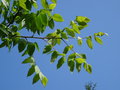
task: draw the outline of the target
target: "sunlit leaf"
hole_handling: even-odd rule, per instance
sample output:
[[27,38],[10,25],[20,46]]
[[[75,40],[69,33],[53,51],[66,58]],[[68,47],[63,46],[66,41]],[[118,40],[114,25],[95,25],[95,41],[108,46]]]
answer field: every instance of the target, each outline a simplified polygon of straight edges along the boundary
[[41,79],[41,83],[45,86],[47,85],[48,79],[44,76],[42,80]]
[[89,48],[93,49],[93,45],[91,37],[90,37],[88,38],[87,38],[86,42]]
[[22,64],[33,63],[35,62],[33,61],[35,61],[33,57],[29,57],[25,59],[22,63]]
[[67,28],[66,29],[67,34],[71,36],[71,37],[75,37],[75,33],[73,29]]
[[103,43],[103,42],[100,38],[95,36],[94,38],[96,42],[102,45]]
[[53,20],[57,22],[63,22],[64,20],[60,14],[54,14],[53,16]]
[[64,39],[68,39],[68,37],[66,33],[65,32],[61,32],[61,37]]
[[68,54],[66,53],[71,50],[73,47],[73,45],[68,45],[70,46],[66,46],[63,51],[64,54]]
[[77,39],[78,45],[82,45],[82,38],[78,37]]
[[53,9],[57,6],[55,5],[57,4],[53,3],[49,5],[49,9]]
[[75,59],[77,63],[81,64],[87,61],[84,60],[86,59],[81,58],[77,58]]
[[47,0],[41,0],[41,5],[42,3],[43,8],[46,8],[44,9],[48,8],[48,4]]

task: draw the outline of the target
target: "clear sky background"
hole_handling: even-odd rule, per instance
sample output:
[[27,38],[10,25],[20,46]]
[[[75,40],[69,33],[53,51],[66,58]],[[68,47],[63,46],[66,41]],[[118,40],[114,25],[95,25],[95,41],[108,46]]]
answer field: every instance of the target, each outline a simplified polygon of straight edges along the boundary
[[[93,67],[93,72],[92,74],[88,74],[84,69],[79,73],[75,72],[71,73],[68,69],[67,64],[66,64],[58,70],[56,68],[56,64],[57,62],[53,64],[50,64],[50,56],[48,55],[41,55],[41,53],[35,53],[35,57],[40,68],[43,73],[48,77],[49,81],[46,87],[44,88],[39,81],[36,84],[32,85],[32,80],[33,76],[29,77],[26,77],[27,72],[29,68],[29,65],[24,65],[20,63],[26,58],[20,56],[22,55],[18,53],[17,47],[13,48],[11,52],[8,52],[8,48],[4,48],[0,49],[0,90],[85,90],[84,86],[86,83],[91,81],[98,84],[97,85],[96,90],[120,90],[120,39],[120,0],[58,0],[58,4],[54,12],[57,13],[61,14],[65,20],[65,22],[61,23],[56,23],[56,27],[62,29],[67,26],[68,26],[70,21],[75,19],[75,16],[85,16],[91,19],[89,26],[82,31],[83,36],[92,35],[93,33],[100,32],[105,32],[109,34],[109,37],[105,36],[102,38],[104,43],[102,46],[94,42],[94,49],[90,50],[85,43],[84,43],[82,47],[76,45],[75,43],[75,50],[81,53],[86,53],[88,58],[87,60]],[[42,47],[43,42],[38,41],[41,47]],[[62,48],[57,48],[60,49]]]

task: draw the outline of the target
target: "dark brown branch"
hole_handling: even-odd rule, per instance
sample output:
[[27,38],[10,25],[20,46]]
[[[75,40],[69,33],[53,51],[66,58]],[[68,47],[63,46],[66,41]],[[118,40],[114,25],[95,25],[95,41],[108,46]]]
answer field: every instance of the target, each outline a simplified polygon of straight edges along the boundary
[[41,39],[61,39],[63,38],[57,37],[41,37],[29,36],[15,36],[15,37],[28,38]]

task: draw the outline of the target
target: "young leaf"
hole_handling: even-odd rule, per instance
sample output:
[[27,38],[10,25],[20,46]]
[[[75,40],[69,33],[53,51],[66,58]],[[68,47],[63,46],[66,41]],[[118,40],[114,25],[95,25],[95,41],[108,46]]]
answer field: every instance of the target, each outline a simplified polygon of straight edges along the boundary
[[77,63],[81,64],[86,62],[85,59],[81,58],[77,58],[75,59]]
[[56,51],[54,51],[51,56],[51,63],[52,63],[56,60],[58,56],[58,52]]
[[57,6],[55,5],[57,4],[53,3],[49,5],[49,9],[53,9]]
[[28,10],[25,3],[27,0],[19,0],[19,6],[26,10]]
[[73,47],[73,45],[68,45],[70,46],[66,46],[64,49],[63,53],[66,54],[67,54],[67,52],[71,50]]
[[41,79],[41,83],[45,86],[47,85],[48,79],[44,76],[42,80]]
[[71,36],[71,37],[75,37],[75,33],[73,29],[67,28],[66,29],[67,34]]
[[90,73],[92,73],[92,67],[89,63],[88,65],[87,72]]
[[93,49],[93,45],[92,40],[91,38],[87,38],[86,42],[89,48]]
[[57,14],[54,14],[53,16],[53,20],[57,22],[63,22],[64,20],[61,15]]
[[52,45],[46,45],[43,51],[43,53],[47,53],[51,51],[52,49]]
[[57,69],[58,69],[63,65],[66,59],[64,58],[66,57],[62,57],[58,60]]
[[68,39],[67,34],[65,32],[61,32],[61,38],[66,39]]
[[28,72],[27,76],[31,76],[35,71],[35,67],[36,66],[32,65]]
[[21,38],[18,42],[18,48],[19,52],[22,52],[25,48],[27,44],[26,40],[22,39]]
[[41,0],[41,5],[42,3],[43,8],[47,9],[48,7],[48,2],[45,0]]
[[98,37],[95,36],[94,38],[96,42],[102,45],[103,44],[102,40]]
[[85,70],[89,73],[92,73],[92,66],[90,64],[84,63],[83,66]]
[[71,21],[70,25],[72,26],[72,30],[73,28],[75,32],[79,34],[80,34],[79,27],[74,21]]
[[78,43],[78,45],[82,45],[82,38],[78,37],[77,41]]
[[35,50],[35,44],[30,42],[28,44],[27,51],[30,57],[31,56],[32,56]]
[[29,57],[23,61],[22,64],[32,63],[36,62],[35,61],[33,57]]
[[37,74],[35,74],[34,78],[33,76],[33,80],[32,84],[33,84],[37,82],[39,82],[37,81],[41,79],[40,78],[39,73]]

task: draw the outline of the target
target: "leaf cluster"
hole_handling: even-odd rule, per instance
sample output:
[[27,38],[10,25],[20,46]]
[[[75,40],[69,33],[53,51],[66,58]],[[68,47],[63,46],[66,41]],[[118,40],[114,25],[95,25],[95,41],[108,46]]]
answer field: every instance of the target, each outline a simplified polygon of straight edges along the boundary
[[[62,22],[64,21],[63,17],[60,14],[56,13],[52,13],[55,8],[57,4],[57,0],[49,0],[51,1],[44,0],[40,0],[40,2],[42,6],[42,8],[38,10],[39,5],[38,4],[37,0],[4,0],[0,1],[0,20],[1,18],[0,25],[0,48],[7,47],[11,51],[12,47],[17,46],[18,48],[19,53],[22,53],[22,57],[23,56],[27,55],[28,57],[21,63],[26,64],[30,64],[31,67],[29,68],[27,76],[30,76],[34,74],[33,80],[33,84],[39,81],[40,80],[44,87],[47,84],[48,80],[41,71],[37,64],[35,63],[34,54],[35,50],[41,51],[40,50],[40,48],[37,42],[33,42],[29,40],[29,38],[34,39],[40,39],[46,42],[46,43],[42,49],[42,53],[45,54],[51,54],[51,57],[50,62],[53,63],[58,59],[58,61],[57,66],[56,64],[57,69],[61,68],[64,63],[67,62],[70,72],[73,72],[75,68],[79,73],[83,67],[88,73],[92,73],[92,67],[91,65],[87,63],[86,59],[87,59],[85,54],[77,53],[74,49],[74,44],[70,46],[67,42],[72,38],[75,39],[80,47],[83,43],[83,39],[86,39],[86,44],[87,42],[88,47],[92,49],[93,47],[92,39],[94,38],[95,41],[100,44],[104,44],[101,38],[103,35],[107,35],[106,33],[100,32],[94,34],[83,38],[81,36],[80,38],[81,30],[82,30],[86,27],[87,27],[90,20],[89,18],[82,16],[76,16],[75,20],[71,21],[70,22],[69,27],[66,27],[62,29],[58,29],[46,35],[44,33],[47,29],[48,28],[53,30],[55,26],[55,22]],[[61,41],[62,42],[66,45],[63,50],[60,51],[56,50],[56,45],[61,45]],[[32,35],[27,36],[23,35],[19,32],[23,30],[27,30],[27,31],[32,33]],[[33,7],[34,9],[35,7],[36,11],[37,12],[32,12]],[[40,37],[43,33],[44,37]]]

